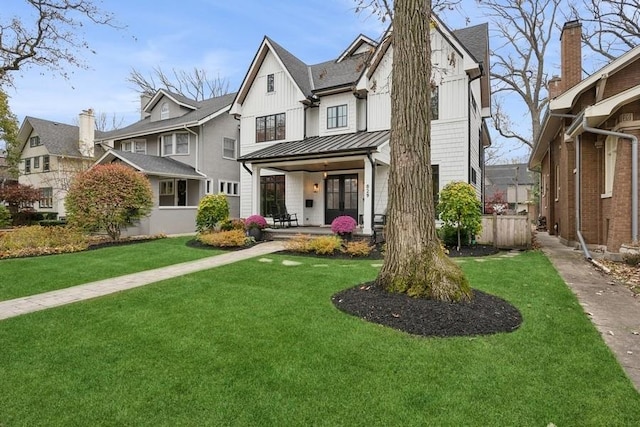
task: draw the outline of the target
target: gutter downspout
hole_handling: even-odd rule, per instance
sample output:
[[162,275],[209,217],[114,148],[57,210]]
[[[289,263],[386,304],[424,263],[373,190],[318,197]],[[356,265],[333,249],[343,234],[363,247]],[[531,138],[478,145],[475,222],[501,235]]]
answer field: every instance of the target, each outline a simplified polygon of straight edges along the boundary
[[243,161],[242,163],[242,167],[250,174],[251,177],[253,174],[251,169],[250,169],[246,166],[246,162]]
[[581,232],[581,197],[580,193],[581,187],[580,173],[581,157],[581,134],[576,137],[575,157],[576,167],[575,191],[576,215],[576,233],[583,251],[585,257],[588,261],[592,261],[593,259],[587,247]]
[[630,139],[632,146],[632,213],[632,240],[634,243],[638,241],[638,139],[636,136],[626,133],[605,130],[591,127],[588,124],[585,116],[583,119],[583,127],[584,131],[607,136],[612,136],[625,139]]

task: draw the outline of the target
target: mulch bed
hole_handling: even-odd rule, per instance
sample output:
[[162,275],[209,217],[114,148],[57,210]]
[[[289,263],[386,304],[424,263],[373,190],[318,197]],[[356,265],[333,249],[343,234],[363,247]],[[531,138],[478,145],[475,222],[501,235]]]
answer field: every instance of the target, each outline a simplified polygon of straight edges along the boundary
[[447,248],[449,257],[477,257],[484,256],[493,255],[499,252],[497,248],[487,245],[476,245],[474,246],[461,246],[460,251],[455,248],[457,247]]
[[404,294],[386,292],[372,283],[366,283],[337,293],[332,298],[334,305],[343,312],[359,317],[367,321],[396,329],[414,335],[426,337],[443,337],[484,335],[515,331],[522,322],[522,317],[518,309],[500,298],[477,290],[473,290],[474,297],[471,302],[451,303],[425,299],[411,298]]

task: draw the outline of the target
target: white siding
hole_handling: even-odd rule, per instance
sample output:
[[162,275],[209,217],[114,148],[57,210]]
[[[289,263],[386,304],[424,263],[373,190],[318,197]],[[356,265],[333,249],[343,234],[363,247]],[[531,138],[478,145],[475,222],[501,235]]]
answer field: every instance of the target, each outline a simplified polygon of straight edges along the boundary
[[311,107],[306,109],[306,137],[311,137],[319,135],[319,114],[320,108],[316,107]]
[[[319,109],[319,120],[320,136],[324,136],[340,134],[353,133],[357,131],[357,112],[356,99],[350,91],[346,93],[343,93],[332,95],[322,97]],[[347,127],[331,128],[332,129],[327,128],[327,110],[328,108],[342,105],[347,105]]]
[[454,120],[450,121],[441,121],[432,125],[432,132],[431,163],[439,165],[439,169],[440,191],[443,186],[452,181],[461,181],[468,182],[468,168],[467,158],[468,154],[467,143],[467,124],[466,120]]

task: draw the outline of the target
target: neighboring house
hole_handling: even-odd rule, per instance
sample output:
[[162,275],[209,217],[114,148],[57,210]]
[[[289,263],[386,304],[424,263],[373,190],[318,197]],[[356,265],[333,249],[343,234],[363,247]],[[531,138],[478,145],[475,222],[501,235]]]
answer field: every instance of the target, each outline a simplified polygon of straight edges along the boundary
[[573,21],[564,25],[561,38],[561,53],[562,75],[550,81],[550,100],[549,109],[544,119],[541,136],[536,142],[529,161],[530,168],[540,167],[541,215],[545,217],[549,233],[557,235],[564,244],[575,245],[583,238],[586,245],[602,248],[612,254],[619,253],[622,245],[636,242],[638,216],[637,207],[638,191],[632,191],[632,184],[637,178],[637,152],[632,156],[632,145],[637,146],[637,139],[640,134],[640,46],[632,49],[588,77],[582,80],[581,47],[581,24]]
[[18,181],[10,174],[9,170],[10,168],[6,158],[6,152],[0,149],[0,186],[16,182]]
[[504,214],[524,214],[528,213],[534,198],[533,192],[536,183],[535,179],[534,172],[528,170],[526,163],[521,164],[485,165],[485,185],[484,190],[485,212],[488,212],[488,205],[493,201],[496,194],[501,194],[503,201],[507,203],[508,209]]
[[79,113],[79,126],[70,125],[27,116],[21,125],[18,135],[18,140],[21,145],[21,153],[19,169],[19,183],[32,186],[40,190],[42,198],[33,206],[37,211],[57,213],[61,217],[65,216],[64,200],[72,178],[78,173],[89,168],[96,158],[103,153],[102,148],[94,146],[94,137],[99,136],[100,132],[95,131],[95,120],[93,112],[91,109]]
[[239,217],[240,168],[237,161],[239,132],[238,122],[227,113],[236,94],[230,94],[201,101],[195,101],[166,90],[159,90],[153,97],[141,97],[141,120],[126,127],[106,133],[96,140],[109,150],[95,163],[100,164],[122,162],[145,174],[150,180],[154,194],[154,206],[150,216],[141,220],[139,224],[126,230],[128,234],[186,233],[195,231],[195,219],[199,201],[206,194],[225,193],[228,197],[231,217]]
[[[329,225],[337,215],[349,215],[359,221],[365,234],[372,234],[373,216],[385,212],[387,207],[387,185],[390,159],[389,140],[391,102],[390,83],[393,50],[388,37],[380,44],[361,34],[335,59],[310,66],[267,37],[263,39],[231,108],[231,113],[240,119],[241,141],[241,217],[257,213],[268,216],[278,209],[296,213],[301,225]],[[431,152],[435,192],[451,181],[465,181],[475,186],[479,198],[482,193],[483,150],[491,142],[484,121],[490,114],[488,26],[484,24],[452,32],[434,17],[432,35],[434,73],[432,97],[432,139]]]

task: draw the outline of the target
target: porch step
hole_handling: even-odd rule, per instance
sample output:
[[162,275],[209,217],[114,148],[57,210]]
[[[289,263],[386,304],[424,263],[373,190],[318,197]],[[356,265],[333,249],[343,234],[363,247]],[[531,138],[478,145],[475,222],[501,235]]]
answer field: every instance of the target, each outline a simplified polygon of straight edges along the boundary
[[[297,235],[301,234],[314,236],[329,235],[333,234],[330,227],[306,227],[302,226],[300,227],[278,228],[268,228],[264,230],[267,239],[272,240],[287,240],[293,238]],[[359,237],[363,236],[360,229],[354,232],[354,237]],[[371,236],[365,236],[368,238]]]

